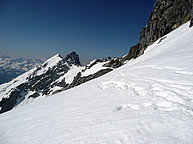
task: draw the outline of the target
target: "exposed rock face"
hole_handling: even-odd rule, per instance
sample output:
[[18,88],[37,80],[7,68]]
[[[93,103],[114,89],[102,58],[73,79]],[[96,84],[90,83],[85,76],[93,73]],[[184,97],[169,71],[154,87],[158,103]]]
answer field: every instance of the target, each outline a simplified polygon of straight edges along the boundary
[[57,86],[66,87],[67,84],[65,82],[63,83],[52,83],[57,79],[63,74],[68,72],[69,68],[65,63],[65,61],[61,60],[63,61],[61,61],[55,66],[51,69],[47,69],[49,70],[45,73],[39,76],[35,75],[30,75],[30,77],[28,77],[28,87],[29,87],[31,91],[42,91],[43,96],[44,95],[48,95],[50,91],[49,92],[50,87],[53,87],[57,85]]
[[[119,58],[115,58],[107,57],[108,58],[101,59],[97,59],[93,62],[92,62],[86,66],[85,65],[85,69],[84,69],[75,76],[77,77],[74,77],[74,79],[72,83],[65,89],[67,89],[77,86],[90,80],[94,79],[103,75],[113,70],[112,68],[115,67],[119,67],[117,63],[115,63],[115,60]],[[105,67],[105,68],[100,70],[100,68],[98,71],[87,76],[82,76],[82,72],[83,73],[88,70],[95,66],[96,65],[101,63],[105,63],[103,62],[108,62],[101,67]]]
[[143,46],[139,43],[135,45],[136,46],[131,47],[129,53],[126,57],[127,60],[129,60],[133,58],[135,59],[136,58],[144,53],[145,47],[141,47]]
[[1,109],[0,110],[0,114],[7,111],[11,110],[13,107],[18,101],[18,99],[22,98],[22,93],[26,92],[28,87],[26,83],[19,85],[18,87],[13,90],[9,96],[9,98],[4,98],[0,101],[0,105]]
[[106,64],[104,66],[113,68],[117,68],[123,65],[123,63],[122,58],[115,58],[111,60]]
[[[36,75],[36,71],[35,70],[34,74],[30,75],[30,77],[26,78],[29,80],[28,85],[29,86],[31,91],[41,91],[43,95],[48,95],[51,93],[50,88],[57,86],[64,88],[68,86],[68,85],[65,81],[65,79],[64,79],[60,82],[55,82],[58,78],[65,74],[70,70],[70,66],[75,65],[80,66],[79,56],[74,52],[71,52],[64,58],[60,61],[53,67],[41,75],[39,76]],[[34,97],[33,95],[32,97]]]
[[193,25],[193,0],[192,0],[191,4],[192,2],[191,7],[191,22],[190,27],[192,27]]
[[[120,66],[116,65],[118,63],[114,63],[115,59],[120,59],[118,58],[114,58],[108,57],[106,58],[100,59],[96,59],[91,62],[87,65],[76,75],[75,76],[72,82],[73,83],[71,83],[66,87],[65,87],[62,89],[55,91],[54,94],[60,92],[74,87],[84,83],[88,81],[99,77],[113,70],[113,67],[118,67]],[[96,71],[91,73],[88,75],[85,76],[82,74],[90,70],[94,67],[96,68],[93,69],[97,68],[95,66],[100,65],[102,64],[102,68],[100,70],[100,68]],[[104,63],[106,64],[103,64]]]
[[81,65],[78,54],[75,53],[77,52],[72,52],[68,54],[64,59],[64,60],[68,62],[68,61],[73,64],[80,65]]
[[[146,25],[142,30],[140,33],[140,39],[138,44],[130,48],[130,50],[128,56],[128,60],[133,59],[131,58],[136,58],[142,54],[143,54],[145,49],[154,42],[163,36],[167,34],[181,25],[192,19],[191,16],[191,12],[193,16],[193,14],[191,8],[192,4],[192,0],[156,0],[154,7],[154,9],[151,13]],[[193,19],[190,24],[193,25]]]
[[78,74],[74,79],[72,83],[70,84],[68,88],[71,88],[77,86],[90,80],[94,79],[103,75],[113,70],[114,69],[108,68],[107,69],[103,69],[91,75],[87,76],[81,77],[81,73],[78,73]]

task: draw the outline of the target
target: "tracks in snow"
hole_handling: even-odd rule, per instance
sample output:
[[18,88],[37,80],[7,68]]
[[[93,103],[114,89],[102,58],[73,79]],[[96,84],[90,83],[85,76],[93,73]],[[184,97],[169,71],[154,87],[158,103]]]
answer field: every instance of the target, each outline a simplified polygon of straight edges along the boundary
[[[124,110],[132,110],[139,111],[145,109],[152,109],[162,111],[176,111],[180,110],[184,112],[185,114],[190,115],[193,119],[193,101],[192,97],[193,93],[193,84],[187,83],[181,83],[173,81],[165,80],[161,80],[154,78],[144,78],[133,75],[132,74],[126,75],[123,73],[119,73],[118,76],[120,77],[120,81],[116,81],[112,80],[101,82],[98,86],[99,88],[104,90],[107,89],[119,89],[123,93],[127,93],[130,98],[131,96],[132,103],[128,103],[120,105],[112,109],[115,113],[116,112]],[[190,73],[182,71],[179,74],[179,70],[178,74],[184,75],[185,74],[189,75]],[[175,68],[167,67],[167,69],[178,70],[180,69]],[[137,98],[135,99],[136,96],[141,98],[139,99]]]

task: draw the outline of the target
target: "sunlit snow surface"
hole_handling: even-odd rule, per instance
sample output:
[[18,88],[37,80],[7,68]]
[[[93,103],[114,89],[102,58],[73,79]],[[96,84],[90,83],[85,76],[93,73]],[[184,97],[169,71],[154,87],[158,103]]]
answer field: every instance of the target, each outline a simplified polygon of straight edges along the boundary
[[0,144],[192,144],[193,142],[193,36],[193,28],[188,28],[189,23],[187,23],[166,36],[164,40],[158,44],[159,40],[149,47],[144,55],[135,60],[129,62],[125,65],[97,79],[88,82],[84,84],[58,94],[34,102],[0,115]]
[[[110,61],[105,61],[107,62],[101,62],[97,64],[96,64],[89,69],[85,69],[87,70],[81,73],[81,75],[82,77],[91,75],[99,71],[99,70],[106,69],[108,68],[103,65],[107,63]],[[92,61],[91,64],[93,63]]]

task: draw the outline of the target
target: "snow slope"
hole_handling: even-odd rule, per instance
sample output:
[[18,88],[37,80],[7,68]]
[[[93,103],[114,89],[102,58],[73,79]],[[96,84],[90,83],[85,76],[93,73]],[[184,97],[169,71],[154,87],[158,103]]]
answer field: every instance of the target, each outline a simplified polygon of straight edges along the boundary
[[57,63],[62,60],[62,57],[58,54],[55,55],[47,60],[42,64],[42,68],[41,69],[37,71],[36,75],[40,75],[44,73],[53,67],[56,66]]
[[161,42],[159,40],[147,48],[144,55],[105,75],[76,87],[47,98],[42,99],[0,115],[0,143],[3,144],[167,144],[193,144],[193,36],[193,28],[189,28],[189,22],[167,35],[165,39]]

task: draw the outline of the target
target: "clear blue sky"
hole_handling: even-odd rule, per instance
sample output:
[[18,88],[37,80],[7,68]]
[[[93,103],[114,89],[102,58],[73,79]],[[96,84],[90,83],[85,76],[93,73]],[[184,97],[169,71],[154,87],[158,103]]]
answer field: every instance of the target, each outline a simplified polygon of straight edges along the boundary
[[0,55],[20,56],[27,57],[42,57],[47,58],[57,53],[64,55],[72,51],[76,51],[82,58],[100,58],[110,56],[114,57],[115,56],[119,57],[128,53],[130,47],[137,43],[139,38],[139,33],[146,23],[151,11],[152,11],[155,0],[0,0]]

